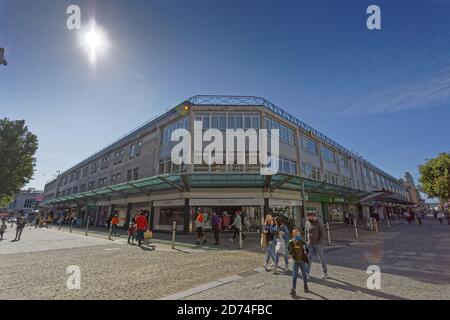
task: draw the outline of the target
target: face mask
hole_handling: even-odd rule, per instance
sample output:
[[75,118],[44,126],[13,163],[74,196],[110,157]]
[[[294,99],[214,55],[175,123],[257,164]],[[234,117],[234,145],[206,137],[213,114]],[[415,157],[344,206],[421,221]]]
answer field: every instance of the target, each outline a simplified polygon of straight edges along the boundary
[[301,241],[302,239],[300,235],[297,235],[295,238],[296,241]]

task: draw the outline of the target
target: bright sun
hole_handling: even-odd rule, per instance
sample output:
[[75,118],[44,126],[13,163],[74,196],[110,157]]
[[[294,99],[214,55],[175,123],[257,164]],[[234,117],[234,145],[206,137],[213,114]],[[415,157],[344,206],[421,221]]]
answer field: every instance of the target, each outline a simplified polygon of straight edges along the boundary
[[96,24],[93,20],[88,27],[86,32],[82,36],[81,42],[83,47],[89,55],[90,62],[94,65],[96,64],[98,56],[103,53],[104,53],[106,48],[108,44],[106,35]]

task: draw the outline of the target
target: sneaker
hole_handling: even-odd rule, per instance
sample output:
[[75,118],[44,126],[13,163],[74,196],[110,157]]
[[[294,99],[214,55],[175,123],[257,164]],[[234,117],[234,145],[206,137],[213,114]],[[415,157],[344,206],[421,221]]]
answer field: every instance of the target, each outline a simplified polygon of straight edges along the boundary
[[296,296],[296,290],[295,289],[291,289],[290,294],[293,298],[294,297]]
[[327,273],[323,273],[321,279],[326,280],[324,279],[328,279],[328,274]]
[[304,293],[309,293],[309,289],[306,285],[304,288]]

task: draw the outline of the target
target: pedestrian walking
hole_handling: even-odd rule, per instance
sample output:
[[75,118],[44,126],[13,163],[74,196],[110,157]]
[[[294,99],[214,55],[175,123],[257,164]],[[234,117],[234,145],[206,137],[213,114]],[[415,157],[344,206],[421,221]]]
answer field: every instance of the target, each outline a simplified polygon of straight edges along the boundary
[[16,235],[14,241],[20,241],[21,236],[24,228],[25,228],[26,222],[24,218],[23,217],[19,217],[16,223]]
[[[232,224],[231,223],[230,228],[234,227],[234,233],[232,239],[229,240],[233,243],[237,235],[239,238],[239,233],[241,232],[242,228],[242,220],[241,213],[238,209],[238,211],[236,211],[234,220]],[[245,241],[245,235],[243,231],[242,232],[242,240]]]
[[128,239],[127,243],[133,242],[134,244],[136,233],[136,226],[135,222],[131,221],[129,226],[128,229]]
[[219,245],[219,235],[221,224],[220,218],[218,214],[214,210],[212,217],[212,228],[215,240],[215,241],[214,245]]
[[138,246],[142,246],[141,245],[144,240],[144,234],[148,229],[148,223],[146,218],[142,211],[139,211],[138,216],[135,218],[136,222],[136,238],[138,242]]
[[305,225],[305,233],[309,251],[308,255],[307,276],[309,279],[309,276],[314,257],[317,256],[322,266],[322,279],[328,279],[328,273],[326,260],[324,256],[323,248],[321,244],[323,237],[323,226],[318,220],[315,212],[310,212],[307,217],[307,221]]
[[7,227],[6,220],[4,217],[1,221],[0,228],[0,241],[3,240],[4,232],[5,234]]
[[296,288],[299,268],[301,270],[305,293],[309,292],[308,285],[307,269],[306,266],[308,263],[307,246],[306,242],[302,237],[300,231],[297,229],[293,229],[293,238],[289,242],[288,247],[288,251],[291,256],[293,261],[292,274],[292,287],[290,292],[293,297],[297,296],[296,295]]
[[440,224],[443,224],[443,220],[445,216],[443,211],[439,211],[437,215],[437,219],[439,220]]
[[47,223],[46,228],[52,227],[51,226],[53,221],[53,217],[49,214],[47,217]]
[[272,259],[272,265],[276,264],[275,263],[275,239],[276,225],[272,216],[269,213],[266,217],[264,227],[263,225],[262,241],[262,245],[265,249],[266,253],[265,268],[266,271],[269,271],[269,267],[270,259]]
[[275,258],[275,264],[274,271],[277,272],[278,265],[280,256],[284,256],[285,264],[284,271],[287,271],[288,267],[288,262],[289,256],[288,249],[289,235],[289,231],[287,227],[283,222],[283,221],[280,217],[276,217],[275,221],[276,223],[276,235]]
[[40,215],[37,215],[35,222],[35,229],[38,228],[38,227],[40,223]]
[[449,226],[450,224],[450,210],[448,210],[446,214],[447,222]]
[[422,220],[420,212],[417,212],[416,215],[417,220],[420,226],[422,225]]
[[437,220],[438,211],[435,209],[434,208],[433,213],[434,219]]
[[197,232],[197,238],[196,243],[197,245],[201,243],[204,244],[207,242],[203,232],[204,222],[204,215],[199,208],[195,221],[195,225]]
[[119,218],[117,214],[113,216],[111,220],[111,235],[116,236],[117,236],[117,227],[119,223]]

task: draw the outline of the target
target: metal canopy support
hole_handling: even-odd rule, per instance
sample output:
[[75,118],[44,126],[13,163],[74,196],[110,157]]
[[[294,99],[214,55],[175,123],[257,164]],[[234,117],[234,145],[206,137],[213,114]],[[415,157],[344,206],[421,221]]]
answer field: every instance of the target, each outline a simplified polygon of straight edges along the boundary
[[280,187],[294,178],[294,176],[290,175],[286,177],[280,181],[276,183],[271,186],[270,187],[270,191],[272,191]]
[[182,187],[175,183],[166,179],[166,178],[159,176],[158,175],[158,179],[159,179],[164,182],[177,189],[182,192],[183,191],[183,187]]
[[270,184],[272,177],[271,175],[267,175],[264,180],[264,190],[265,192],[270,191]]
[[184,186],[184,191],[186,191],[190,192],[191,190],[190,185],[188,179],[186,175],[181,175],[181,178],[183,182]]

